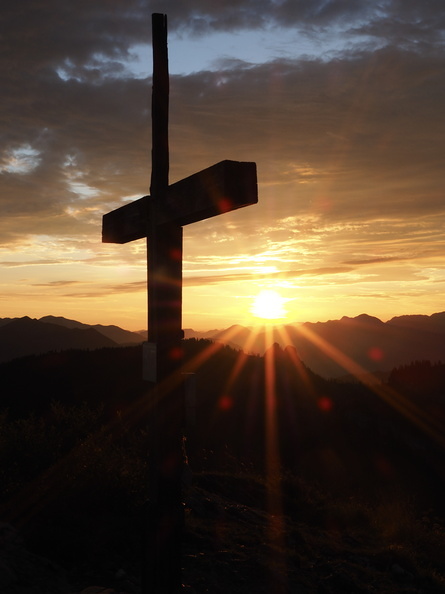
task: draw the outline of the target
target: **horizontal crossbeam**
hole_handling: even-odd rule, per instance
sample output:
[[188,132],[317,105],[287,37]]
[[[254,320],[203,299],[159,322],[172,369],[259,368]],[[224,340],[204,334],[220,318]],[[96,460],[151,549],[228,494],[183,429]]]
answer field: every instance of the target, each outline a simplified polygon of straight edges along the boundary
[[[169,186],[165,204],[156,204],[156,224],[174,223],[183,226],[250,205],[258,202],[256,164],[252,162],[241,162],[225,160]],[[103,216],[102,235],[102,242],[121,244],[147,237],[150,195],[125,205]]]

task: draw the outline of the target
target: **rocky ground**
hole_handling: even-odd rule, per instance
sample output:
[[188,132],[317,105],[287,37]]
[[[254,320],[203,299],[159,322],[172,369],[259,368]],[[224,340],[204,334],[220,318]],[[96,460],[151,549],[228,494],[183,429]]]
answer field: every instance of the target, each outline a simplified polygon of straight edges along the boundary
[[[304,497],[296,484],[276,485],[272,488],[257,478],[214,474],[201,477],[187,495],[186,532],[184,539],[183,571],[184,591],[190,594],[267,594],[366,594],[429,594],[445,592],[445,570],[442,545],[445,532],[441,521],[431,513],[415,518],[411,509],[393,505],[370,510],[352,501],[342,505],[306,493]],[[0,524],[0,593],[10,594],[136,594],[140,592],[139,566],[134,554],[137,538],[130,519],[113,517],[101,522],[101,518],[90,519],[89,530],[79,527],[82,534],[65,532],[65,539],[79,540],[72,548],[72,560],[56,553],[68,548],[66,542],[55,542],[49,547],[44,524],[39,526],[43,545],[40,551],[35,533],[28,544],[19,530],[6,523]],[[49,548],[53,550],[56,561],[48,559]],[[53,526],[48,532],[57,536]]]

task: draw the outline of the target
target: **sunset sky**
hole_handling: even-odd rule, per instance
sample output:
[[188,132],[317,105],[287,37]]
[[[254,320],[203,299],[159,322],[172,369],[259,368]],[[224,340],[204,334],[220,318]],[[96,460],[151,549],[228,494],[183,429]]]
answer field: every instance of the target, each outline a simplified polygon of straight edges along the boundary
[[445,310],[445,3],[441,0],[220,0],[214,3],[200,0],[76,0],[5,0],[0,16],[0,317],[58,315],[88,323],[115,324],[134,331],[146,327],[146,257],[144,240],[124,245],[101,244],[101,215],[149,192],[151,168],[151,12],[168,14],[170,73],[170,183],[225,159],[257,163],[259,204],[184,227],[183,327],[200,330],[255,323],[255,298],[262,290],[275,291],[281,298],[279,322],[323,321],[366,312],[383,320],[402,314],[430,314]]

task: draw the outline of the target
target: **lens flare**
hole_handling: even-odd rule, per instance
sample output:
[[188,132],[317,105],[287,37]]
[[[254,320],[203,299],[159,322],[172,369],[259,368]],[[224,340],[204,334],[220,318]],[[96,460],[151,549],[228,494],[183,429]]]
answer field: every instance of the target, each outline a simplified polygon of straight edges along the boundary
[[250,312],[256,317],[272,320],[286,317],[287,313],[284,307],[285,300],[276,290],[262,290],[255,298]]

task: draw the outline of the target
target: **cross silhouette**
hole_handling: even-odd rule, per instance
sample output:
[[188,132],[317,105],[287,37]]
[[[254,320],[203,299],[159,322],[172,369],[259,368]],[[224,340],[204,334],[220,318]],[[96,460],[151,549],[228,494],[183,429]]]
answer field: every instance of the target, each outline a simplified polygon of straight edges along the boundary
[[152,112],[152,169],[150,195],[123,206],[103,216],[102,242],[123,243],[147,237],[148,301],[148,341],[144,349],[144,378],[153,384],[153,408],[156,419],[155,434],[151,444],[150,510],[148,516],[148,527],[143,574],[143,592],[175,594],[181,589],[180,548],[182,517],[181,492],[183,409],[183,395],[181,383],[177,377],[182,361],[182,226],[258,202],[256,168],[255,163],[225,160],[169,186],[168,108],[169,88],[167,34],[167,17],[163,14],[152,14],[153,65]]

